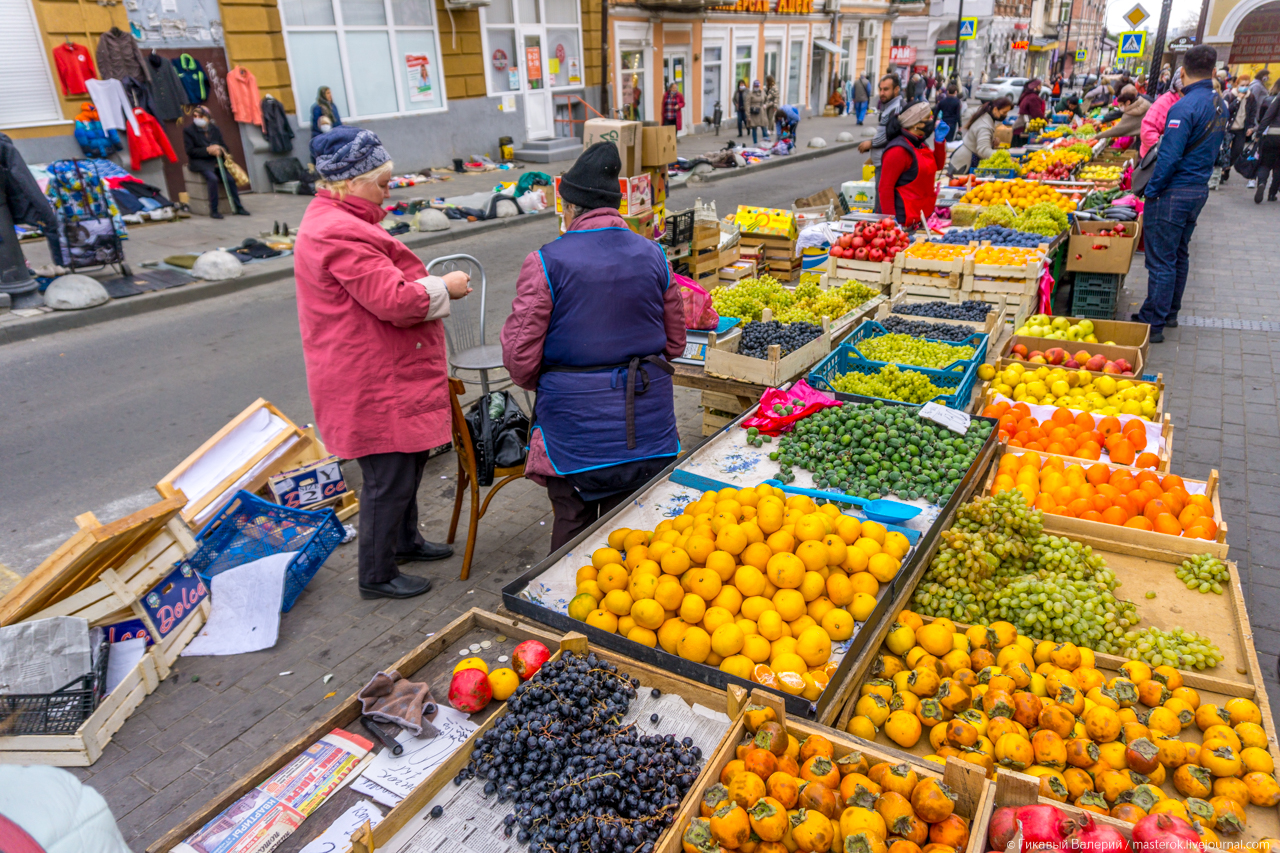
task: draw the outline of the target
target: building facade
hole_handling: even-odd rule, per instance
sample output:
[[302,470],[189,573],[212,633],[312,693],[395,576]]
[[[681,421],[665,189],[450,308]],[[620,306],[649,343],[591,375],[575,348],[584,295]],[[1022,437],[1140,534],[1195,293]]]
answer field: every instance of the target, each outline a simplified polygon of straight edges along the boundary
[[1266,66],[1271,72],[1273,81],[1280,75],[1280,3],[1275,0],[1209,0],[1202,41],[1217,48],[1220,61],[1225,61],[1238,73],[1255,73]]

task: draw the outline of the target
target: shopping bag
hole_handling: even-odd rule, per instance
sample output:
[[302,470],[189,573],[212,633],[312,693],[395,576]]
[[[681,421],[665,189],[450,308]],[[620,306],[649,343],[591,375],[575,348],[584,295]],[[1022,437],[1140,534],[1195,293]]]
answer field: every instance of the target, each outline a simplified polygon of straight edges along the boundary
[[715,330],[719,323],[719,316],[713,306],[710,293],[690,278],[675,273],[674,280],[680,289],[686,328],[697,330]]
[[492,392],[487,399],[482,397],[475,402],[464,416],[476,455],[478,486],[492,485],[494,468],[517,467],[525,462],[531,421],[509,392]]

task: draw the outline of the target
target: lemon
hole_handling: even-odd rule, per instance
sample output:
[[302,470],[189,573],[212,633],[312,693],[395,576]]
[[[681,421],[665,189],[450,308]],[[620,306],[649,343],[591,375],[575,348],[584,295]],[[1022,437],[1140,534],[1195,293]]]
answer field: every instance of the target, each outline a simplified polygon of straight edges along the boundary
[[480,658],[476,657],[469,657],[459,662],[455,667],[453,671],[454,674],[464,670],[473,669],[477,669],[489,674],[488,664]]
[[511,668],[503,667],[488,674],[487,678],[494,698],[500,701],[504,701],[513,694],[519,685],[519,677]]
[[596,609],[589,614],[585,620],[587,624],[605,631],[609,633],[616,633],[618,622],[617,616],[608,610],[600,609]]
[[569,603],[567,612],[570,617],[578,621],[584,621],[589,613],[596,608],[597,604],[596,598],[588,593],[580,592]]

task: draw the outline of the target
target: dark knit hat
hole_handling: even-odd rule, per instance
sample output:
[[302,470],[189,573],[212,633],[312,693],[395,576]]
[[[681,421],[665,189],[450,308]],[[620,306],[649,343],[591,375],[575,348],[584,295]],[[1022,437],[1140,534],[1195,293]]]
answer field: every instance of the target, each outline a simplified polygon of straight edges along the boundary
[[561,177],[559,191],[562,199],[584,210],[600,208],[618,208],[621,202],[618,180],[621,169],[621,160],[616,145],[611,142],[597,142],[583,152],[569,170]]
[[389,161],[391,157],[373,132],[349,125],[343,125],[312,138],[310,149],[317,171],[324,180],[338,181],[357,177],[373,170]]

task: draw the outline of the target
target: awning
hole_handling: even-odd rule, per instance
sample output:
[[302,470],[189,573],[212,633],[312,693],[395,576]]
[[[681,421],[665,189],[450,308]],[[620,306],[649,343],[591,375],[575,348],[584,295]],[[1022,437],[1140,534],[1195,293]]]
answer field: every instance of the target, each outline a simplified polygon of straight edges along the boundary
[[817,46],[837,56],[842,56],[847,52],[842,48],[828,39],[817,38],[812,41]]
[[1056,41],[1042,42],[1039,40],[1033,39],[1031,44],[1028,49],[1030,52],[1040,52],[1056,50],[1060,44]]

